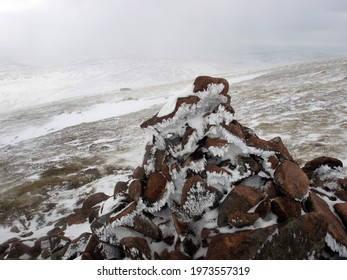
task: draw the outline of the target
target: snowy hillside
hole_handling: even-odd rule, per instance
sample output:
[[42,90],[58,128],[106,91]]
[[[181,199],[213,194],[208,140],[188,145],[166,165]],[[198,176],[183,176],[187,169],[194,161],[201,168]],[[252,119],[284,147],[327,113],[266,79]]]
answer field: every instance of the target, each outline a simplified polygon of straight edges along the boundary
[[[22,238],[26,236],[34,240],[60,225],[62,220],[77,214],[81,204],[88,195],[102,192],[109,196],[113,196],[114,184],[118,181],[125,181],[135,167],[141,163],[148,137],[138,125],[159,111],[163,114],[169,109],[172,96],[182,96],[191,85],[194,78],[201,74],[215,75],[225,78],[230,84],[231,105],[235,108],[235,118],[245,126],[252,128],[261,137],[267,139],[280,136],[293,157],[301,164],[321,155],[337,157],[347,164],[346,141],[347,107],[345,100],[347,84],[347,59],[336,59],[290,65],[266,69],[234,71],[227,68],[198,64],[182,66],[169,62],[154,65],[147,61],[141,65],[124,62],[124,65],[109,63],[70,66],[54,70],[41,68],[34,72],[26,67],[2,70],[0,77],[0,93],[2,110],[0,116],[0,174],[2,222],[0,244],[13,237]],[[66,222],[64,234],[71,241],[82,233],[90,231],[90,226],[83,215],[79,222]],[[168,105],[160,111],[168,100]],[[18,208],[13,211],[13,204]]]
[[31,66],[23,64],[17,64],[9,62],[5,63],[0,66],[0,112],[6,112],[31,106],[39,105],[70,98],[103,94],[107,92],[115,93],[121,89],[129,88],[134,89],[165,84],[169,84],[190,79],[195,76],[207,72],[214,74],[227,71],[232,71],[232,67],[197,62],[161,60],[137,59],[118,59],[116,60],[95,61],[87,62],[77,62],[67,65],[51,65]]

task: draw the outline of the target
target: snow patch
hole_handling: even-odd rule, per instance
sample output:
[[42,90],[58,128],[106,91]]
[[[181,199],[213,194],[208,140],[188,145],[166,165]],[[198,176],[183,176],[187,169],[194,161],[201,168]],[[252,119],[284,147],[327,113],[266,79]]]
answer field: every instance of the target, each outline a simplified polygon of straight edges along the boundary
[[333,251],[338,253],[340,257],[347,258],[347,248],[335,240],[331,234],[329,233],[327,233],[327,235],[325,239],[326,244],[330,247]]

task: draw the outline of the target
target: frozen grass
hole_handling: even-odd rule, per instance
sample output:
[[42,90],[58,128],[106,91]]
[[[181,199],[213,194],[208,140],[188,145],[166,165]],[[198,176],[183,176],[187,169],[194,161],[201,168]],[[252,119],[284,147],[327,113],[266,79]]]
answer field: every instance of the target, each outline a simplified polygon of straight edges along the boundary
[[[42,207],[42,203],[48,199],[49,193],[53,188],[58,187],[62,191],[65,189],[76,189],[85,185],[103,176],[97,168],[88,168],[100,160],[96,158],[90,158],[88,159],[80,159],[73,163],[67,163],[61,166],[54,166],[44,170],[38,179],[20,184],[11,189],[9,192],[4,193],[0,199],[0,224],[8,224],[22,215],[29,217],[40,211],[39,209]],[[103,172],[111,172],[112,168],[108,165],[108,169]]]

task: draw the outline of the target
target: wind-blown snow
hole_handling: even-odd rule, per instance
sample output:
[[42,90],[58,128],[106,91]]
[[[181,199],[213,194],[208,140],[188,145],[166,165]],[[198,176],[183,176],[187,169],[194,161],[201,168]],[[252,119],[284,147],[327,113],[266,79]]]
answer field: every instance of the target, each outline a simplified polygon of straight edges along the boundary
[[94,122],[108,118],[121,116],[143,110],[154,105],[160,104],[165,102],[165,98],[157,98],[144,98],[140,100],[127,100],[116,102],[98,104],[89,108],[85,111],[77,111],[69,113],[64,113],[53,117],[41,126],[30,126],[23,130],[18,131],[0,138],[0,147],[11,144],[15,144],[25,140],[31,139],[46,135],[63,129],[67,127],[78,125],[82,123]]

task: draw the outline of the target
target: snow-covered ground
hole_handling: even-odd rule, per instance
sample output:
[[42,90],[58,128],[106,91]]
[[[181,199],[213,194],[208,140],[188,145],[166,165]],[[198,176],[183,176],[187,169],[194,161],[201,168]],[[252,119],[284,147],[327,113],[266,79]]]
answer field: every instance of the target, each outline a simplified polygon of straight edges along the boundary
[[[147,136],[139,127],[142,122],[158,112],[170,97],[178,95],[186,88],[190,86],[197,75],[213,75],[225,78],[230,82],[231,103],[236,112],[235,117],[240,123],[251,128],[261,137],[267,139],[280,136],[295,159],[302,163],[315,157],[325,155],[339,158],[347,165],[347,106],[346,102],[347,88],[347,58],[316,61],[279,66],[273,68],[265,67],[256,69],[231,67],[189,62],[117,60],[48,68],[40,67],[34,69],[23,65],[3,65],[0,71],[0,193],[4,194],[12,188],[28,180],[36,180],[46,169],[86,158],[98,157],[99,167],[113,165],[121,170],[130,170],[141,163]],[[93,191],[102,191],[111,195],[118,176],[126,176],[127,171],[122,171],[121,174],[105,176],[80,188],[72,194],[71,190],[51,192],[50,202],[58,203],[57,208],[74,209],[77,200]],[[30,230],[39,232],[49,222],[60,218],[58,212],[51,212],[43,224],[31,222]],[[15,235],[6,227],[0,227],[0,243]],[[81,226],[66,233],[73,237],[86,230]]]

